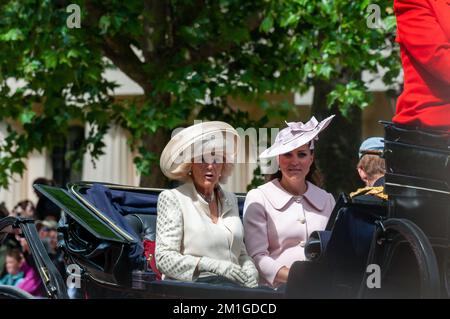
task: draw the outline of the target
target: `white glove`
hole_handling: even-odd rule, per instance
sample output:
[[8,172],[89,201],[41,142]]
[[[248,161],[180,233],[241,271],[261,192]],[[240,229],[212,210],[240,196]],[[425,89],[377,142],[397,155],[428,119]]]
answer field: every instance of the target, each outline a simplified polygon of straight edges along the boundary
[[229,261],[218,260],[207,257],[202,257],[198,264],[198,268],[199,272],[209,272],[225,277],[244,286],[248,279],[246,274],[242,271],[241,267]]
[[259,274],[254,264],[251,260],[247,260],[243,263],[242,267],[242,271],[247,275],[247,280],[244,284],[245,286],[249,288],[253,288],[258,287]]

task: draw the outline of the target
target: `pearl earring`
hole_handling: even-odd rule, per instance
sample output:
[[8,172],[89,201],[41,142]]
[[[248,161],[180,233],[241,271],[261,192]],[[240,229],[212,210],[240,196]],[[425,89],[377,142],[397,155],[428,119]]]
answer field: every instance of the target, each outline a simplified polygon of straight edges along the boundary
[[192,171],[190,171],[189,170],[188,175],[192,175]]

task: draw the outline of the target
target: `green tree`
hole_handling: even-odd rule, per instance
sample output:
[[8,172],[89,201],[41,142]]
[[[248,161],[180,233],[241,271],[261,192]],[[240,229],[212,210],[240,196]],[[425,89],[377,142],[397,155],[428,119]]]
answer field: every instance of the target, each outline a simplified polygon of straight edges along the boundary
[[[8,136],[0,147],[0,185],[6,186],[8,175],[24,171],[23,161],[32,150],[55,147],[61,143],[71,122],[88,123],[92,129],[76,156],[79,160],[84,152],[91,152],[94,158],[102,154],[102,137],[112,124],[119,124],[130,132],[130,146],[139,149],[136,164],[145,177],[143,185],[160,185],[161,178],[155,161],[169,137],[170,130],[193,119],[222,119],[240,127],[264,125],[270,116],[287,110],[264,101],[264,94],[271,92],[305,91],[312,86],[318,87],[313,109],[321,118],[324,113],[341,112],[343,122],[367,104],[370,98],[360,77],[362,70],[375,71],[378,66],[388,67],[387,82],[395,76],[398,69],[397,60],[392,58],[392,52],[382,56],[379,49],[391,45],[392,15],[384,10],[389,7],[389,1],[379,1],[386,20],[390,22],[387,29],[369,29],[366,25],[368,1],[356,4],[341,0],[302,1],[182,0],[135,1],[103,0],[54,1],[46,0],[5,0],[0,5],[0,120],[8,123]],[[113,65],[117,66],[144,89],[144,97],[118,102],[111,97],[115,85],[103,79],[102,73]],[[256,122],[250,121],[248,115],[227,105],[227,96],[257,101],[268,115]],[[71,13],[65,10],[72,3],[78,4],[81,9],[81,28],[69,28],[66,22]],[[349,132],[339,132],[342,141],[333,145],[330,157],[343,150],[339,149]],[[12,91],[8,85],[12,78],[20,80],[20,88]],[[360,125],[357,115],[351,124]],[[327,179],[336,172],[325,171]],[[332,191],[341,187],[330,183]],[[351,144],[355,147],[356,136]]]
[[268,32],[283,34],[283,30],[291,37],[284,37],[284,46],[288,49],[292,62],[285,65],[289,72],[295,73],[299,82],[299,91],[304,92],[311,87],[315,88],[311,113],[321,120],[332,113],[337,115],[329,129],[322,134],[317,149],[317,159],[320,167],[324,173],[326,188],[334,192],[349,191],[355,188],[359,181],[355,168],[357,163],[357,152],[361,137],[361,111],[373,100],[366,83],[362,80],[362,70],[378,73],[384,71],[382,80],[389,86],[394,85],[402,66],[399,60],[398,47],[395,43],[395,32],[396,22],[391,1],[368,1],[323,0],[317,1],[297,0],[295,1],[271,2],[272,8],[265,16],[263,24]]

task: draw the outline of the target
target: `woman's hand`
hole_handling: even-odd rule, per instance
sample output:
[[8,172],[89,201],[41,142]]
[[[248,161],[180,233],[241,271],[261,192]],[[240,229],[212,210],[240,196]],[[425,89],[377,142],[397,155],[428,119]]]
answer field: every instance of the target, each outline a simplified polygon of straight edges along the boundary
[[283,268],[280,268],[276,275],[274,282],[277,283],[286,283],[288,278],[289,272],[289,268],[285,266],[281,267]]
[[248,259],[242,265],[242,270],[247,276],[247,280],[244,285],[249,288],[253,288],[258,287],[259,274],[257,269],[252,260]]
[[199,272],[204,271],[209,272],[225,277],[244,286],[248,279],[247,276],[241,268],[241,267],[229,261],[218,260],[207,257],[202,257],[199,262],[198,267]]
[[244,284],[245,287],[250,288],[254,288],[258,287],[258,280],[254,277],[248,277],[248,279]]

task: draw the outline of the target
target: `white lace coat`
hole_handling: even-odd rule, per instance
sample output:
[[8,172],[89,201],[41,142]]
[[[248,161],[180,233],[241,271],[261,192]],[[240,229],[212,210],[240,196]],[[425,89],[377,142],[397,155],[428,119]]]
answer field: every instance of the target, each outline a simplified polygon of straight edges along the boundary
[[163,273],[164,277],[185,281],[192,281],[199,277],[211,275],[210,273],[196,273],[197,264],[202,256],[221,260],[230,261],[239,265],[254,263],[248,255],[243,240],[243,226],[238,213],[237,199],[234,194],[221,190],[220,192],[219,219],[217,224],[213,223],[210,217],[210,212],[208,204],[197,192],[192,182],[188,182],[175,189],[163,191],[159,196],[157,208],[156,250],[155,255],[157,268]]

